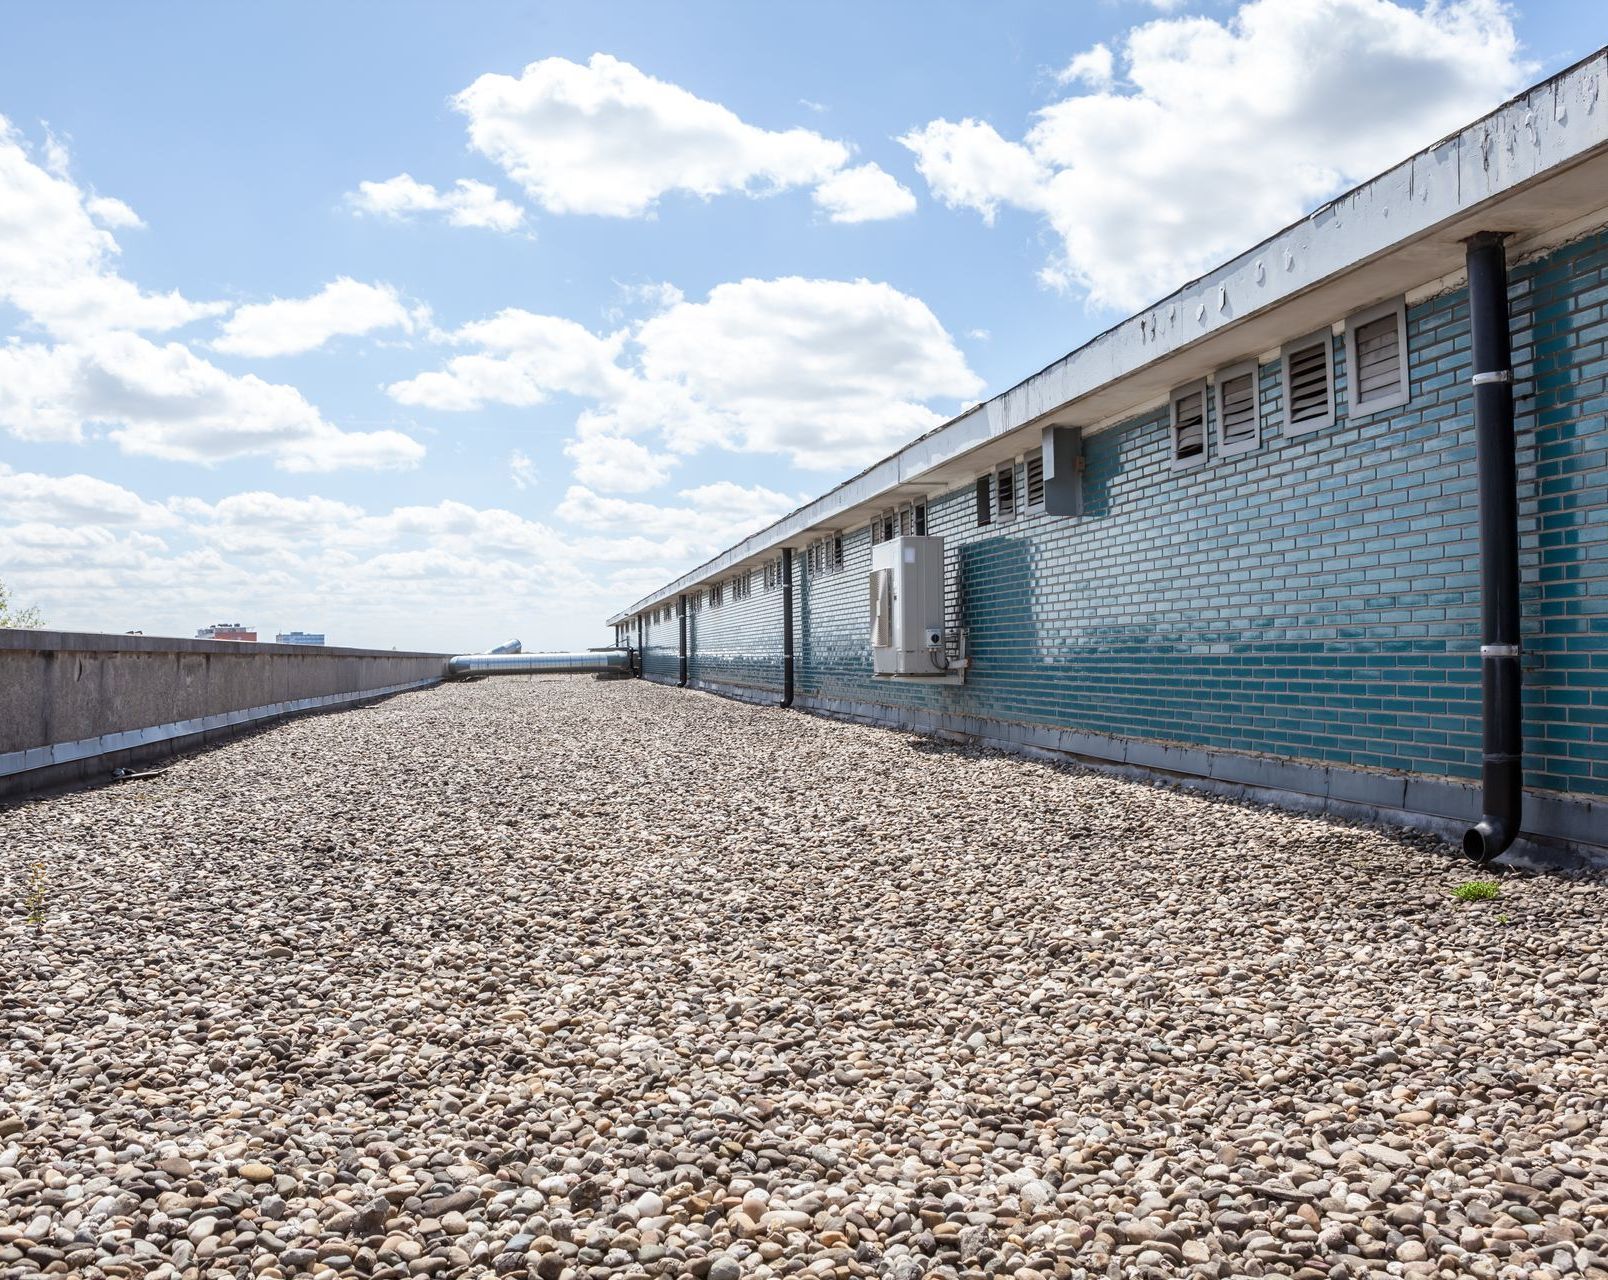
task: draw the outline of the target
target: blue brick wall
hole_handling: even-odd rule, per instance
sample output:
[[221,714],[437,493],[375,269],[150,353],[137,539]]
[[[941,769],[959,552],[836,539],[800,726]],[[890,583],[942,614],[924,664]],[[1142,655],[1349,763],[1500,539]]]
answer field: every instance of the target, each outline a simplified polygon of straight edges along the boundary
[[679,677],[679,624],[672,604],[668,621],[657,621],[661,614],[656,610],[645,629],[642,658],[643,674],[650,678],[675,682]]
[[752,572],[752,593],[747,599],[735,599],[730,578],[724,579],[723,601],[718,605],[705,604],[697,613],[689,615],[689,680],[746,689],[779,692],[782,684],[782,592],[779,586],[766,590],[760,570]]
[[[1084,518],[1033,516],[977,529],[970,485],[928,502],[929,531],[946,536],[952,624],[968,627],[974,666],[962,688],[876,681],[870,675],[865,593],[871,538],[864,527],[845,536],[845,570],[799,583],[799,694],[941,711],[1466,780],[1478,778],[1480,754],[1477,504],[1465,292],[1458,290],[1408,308],[1411,396],[1404,408],[1358,418],[1346,414],[1345,342],[1332,339],[1339,413],[1332,428],[1300,436],[1283,434],[1279,362],[1261,367],[1262,446],[1247,454],[1209,459],[1195,471],[1172,471],[1165,409],[1087,437]],[[1608,236],[1598,234],[1512,270],[1524,603],[1527,784],[1538,789],[1608,797]],[[695,677],[778,682],[780,612],[763,608],[758,585],[749,607],[699,619]]]

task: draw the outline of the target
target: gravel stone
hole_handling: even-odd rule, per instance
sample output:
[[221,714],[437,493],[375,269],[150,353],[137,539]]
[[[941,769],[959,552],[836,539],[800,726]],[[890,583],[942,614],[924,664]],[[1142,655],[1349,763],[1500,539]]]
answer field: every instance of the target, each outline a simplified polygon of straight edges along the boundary
[[[1608,884],[1601,875],[1505,875],[1497,902],[1459,905],[1449,895],[1471,872],[1444,843],[638,682],[542,677],[447,685],[356,711],[296,720],[185,758],[146,783],[54,795],[0,810],[0,1280],[435,1277],[973,1280],[1398,1275],[1608,1279],[1608,990],[1600,957]],[[47,925],[30,925],[19,889],[43,862]]]

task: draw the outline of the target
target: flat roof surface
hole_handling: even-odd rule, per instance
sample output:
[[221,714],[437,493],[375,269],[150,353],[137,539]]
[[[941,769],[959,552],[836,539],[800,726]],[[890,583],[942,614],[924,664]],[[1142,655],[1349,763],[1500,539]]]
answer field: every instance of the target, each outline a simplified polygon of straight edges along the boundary
[[1307,817],[634,681],[564,677],[439,686],[354,713],[298,720],[178,761],[150,781],[43,798],[0,810],[3,1091],[0,1104],[0,1271],[248,1274],[269,1253],[283,1274],[377,1275],[727,1277],[1107,1274],[1287,1273],[1489,1261],[1515,1276],[1595,1253],[1608,1170],[1602,1135],[1608,986],[1599,979],[1608,879],[1508,875],[1492,901],[1455,901],[1469,865],[1441,841]]

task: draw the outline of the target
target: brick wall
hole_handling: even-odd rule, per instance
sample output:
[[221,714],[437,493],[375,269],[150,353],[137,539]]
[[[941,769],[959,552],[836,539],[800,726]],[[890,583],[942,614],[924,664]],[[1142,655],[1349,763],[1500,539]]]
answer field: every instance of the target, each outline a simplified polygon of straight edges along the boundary
[[782,592],[779,588],[765,589],[763,575],[756,569],[751,575],[751,595],[745,599],[735,599],[731,577],[723,579],[723,598],[719,605],[706,604],[689,617],[689,680],[741,690],[780,692],[782,681]]
[[[1251,453],[1219,458],[1214,439],[1204,467],[1172,471],[1165,409],[1087,437],[1084,518],[1031,516],[978,529],[971,486],[928,501],[928,531],[946,536],[951,623],[969,628],[973,668],[962,688],[876,681],[870,675],[865,593],[871,540],[865,527],[846,534],[844,570],[815,577],[799,571],[798,690],[803,697],[929,710],[1463,780],[1478,778],[1480,756],[1476,459],[1472,428],[1466,294],[1459,289],[1408,308],[1411,397],[1405,407],[1355,419],[1345,413],[1345,342],[1332,339],[1339,413],[1333,427],[1297,437],[1283,434],[1279,362],[1261,366],[1262,445]],[[1535,789],[1608,797],[1608,281],[1608,237],[1600,233],[1512,270],[1524,597],[1527,784]],[[754,598],[702,611],[694,620],[694,680],[779,688],[780,592],[767,598],[756,581]]]

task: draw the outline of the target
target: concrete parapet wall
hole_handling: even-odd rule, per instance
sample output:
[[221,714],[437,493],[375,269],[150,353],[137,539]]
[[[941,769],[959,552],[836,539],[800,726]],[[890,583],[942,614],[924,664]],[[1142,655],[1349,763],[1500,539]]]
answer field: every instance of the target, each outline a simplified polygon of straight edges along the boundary
[[141,764],[290,714],[335,707],[436,683],[445,676],[447,655],[425,653],[53,631],[0,629],[0,798],[106,775],[114,768]]

